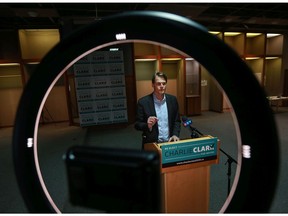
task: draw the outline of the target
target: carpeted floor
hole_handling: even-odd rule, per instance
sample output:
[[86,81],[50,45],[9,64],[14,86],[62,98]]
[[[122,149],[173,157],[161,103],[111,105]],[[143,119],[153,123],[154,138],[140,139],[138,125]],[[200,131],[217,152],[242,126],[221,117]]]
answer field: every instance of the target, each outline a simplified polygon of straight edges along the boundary
[[[68,126],[66,122],[60,124],[51,124],[41,126],[39,130],[38,154],[43,178],[47,188],[53,200],[62,213],[76,213],[95,212],[95,209],[90,209],[72,206],[68,200],[68,192],[65,165],[62,156],[70,146],[79,145],[87,145],[91,146],[140,149],[141,147],[141,132],[135,130],[132,124],[124,128],[115,128],[109,131],[105,127],[96,129],[92,127],[84,129],[73,126]],[[0,213],[26,213],[28,212],[19,191],[13,170],[13,165],[11,151],[11,142],[12,128],[1,128],[0,134]],[[192,117],[194,127],[204,134],[207,134],[218,137],[221,141],[221,149],[237,160],[238,153],[236,133],[232,116],[230,112],[221,113],[207,112],[203,112],[203,115]],[[285,170],[288,168],[288,161],[285,157],[288,152],[288,137],[287,133],[288,109],[282,107],[275,115],[279,133],[281,149],[280,177],[274,201],[271,207],[270,213],[288,213],[288,196],[286,192],[288,185],[288,176]],[[227,192],[227,157],[221,153],[219,164],[211,166],[210,204],[209,213],[218,213],[226,200]],[[190,131],[186,128],[182,128],[180,138],[190,138]],[[233,182],[237,164],[232,164],[232,184]]]

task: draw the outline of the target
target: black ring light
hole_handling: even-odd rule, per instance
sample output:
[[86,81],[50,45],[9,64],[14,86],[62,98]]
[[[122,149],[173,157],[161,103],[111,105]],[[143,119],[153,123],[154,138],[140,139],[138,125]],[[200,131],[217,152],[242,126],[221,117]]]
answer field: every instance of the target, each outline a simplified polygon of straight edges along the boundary
[[[241,134],[241,148],[242,153],[238,153],[238,160],[242,166],[239,172],[238,184],[233,188],[223,211],[239,213],[261,213],[268,212],[275,190],[278,174],[279,152],[277,132],[273,116],[264,92],[253,74],[247,66],[234,51],[200,25],[188,19],[172,14],[161,12],[144,11],[140,12],[129,12],[109,17],[84,27],[65,38],[47,54],[39,65],[26,86],[20,101],[15,123],[13,137],[13,154],[17,179],[22,194],[29,211],[34,212],[59,212],[48,195],[39,174],[37,151],[37,128],[39,120],[39,111],[43,105],[48,92],[63,73],[79,59],[94,50],[99,49],[105,44],[129,42],[135,40],[151,41],[173,47],[193,57],[211,73],[226,93],[235,111]],[[118,34],[127,37],[120,41],[115,38]]]

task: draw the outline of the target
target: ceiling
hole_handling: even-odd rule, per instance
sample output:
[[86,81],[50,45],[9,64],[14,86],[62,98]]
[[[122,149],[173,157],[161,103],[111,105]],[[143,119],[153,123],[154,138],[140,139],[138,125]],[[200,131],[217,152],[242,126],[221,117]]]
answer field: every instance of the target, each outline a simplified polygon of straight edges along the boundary
[[60,28],[67,20],[72,21],[75,25],[82,24],[86,24],[110,15],[127,11],[144,10],[153,10],[170,12],[187,17],[205,26],[210,30],[227,31],[240,31],[283,32],[288,31],[288,3],[37,3],[0,3],[0,29],[44,28]]

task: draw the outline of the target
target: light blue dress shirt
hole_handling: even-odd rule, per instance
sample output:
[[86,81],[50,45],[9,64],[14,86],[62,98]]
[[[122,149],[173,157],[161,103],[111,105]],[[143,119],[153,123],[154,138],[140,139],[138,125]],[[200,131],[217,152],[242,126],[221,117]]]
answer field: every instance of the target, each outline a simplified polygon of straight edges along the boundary
[[157,118],[158,118],[158,129],[159,131],[158,142],[167,142],[169,139],[169,133],[168,116],[168,112],[166,100],[165,94],[163,100],[159,101],[153,93],[154,104]]

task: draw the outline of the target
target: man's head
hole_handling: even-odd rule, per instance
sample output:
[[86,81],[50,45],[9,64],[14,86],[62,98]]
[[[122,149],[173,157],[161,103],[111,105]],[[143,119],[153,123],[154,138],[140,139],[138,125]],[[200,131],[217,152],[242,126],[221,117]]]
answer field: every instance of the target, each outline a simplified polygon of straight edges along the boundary
[[157,72],[153,75],[152,80],[152,86],[154,90],[154,93],[158,99],[163,99],[164,94],[166,90],[167,78],[167,77],[164,73],[160,72]]

